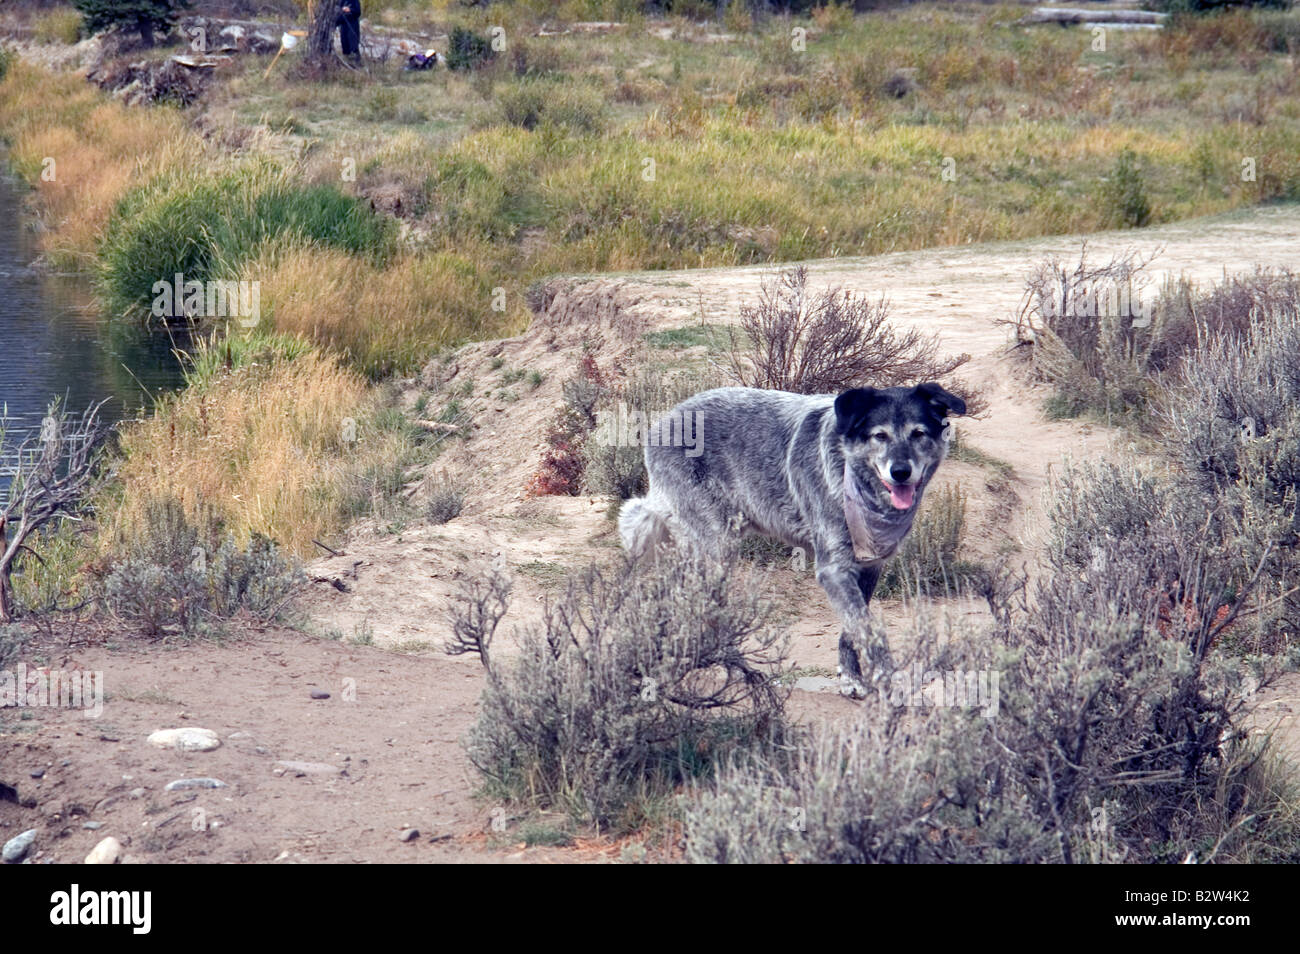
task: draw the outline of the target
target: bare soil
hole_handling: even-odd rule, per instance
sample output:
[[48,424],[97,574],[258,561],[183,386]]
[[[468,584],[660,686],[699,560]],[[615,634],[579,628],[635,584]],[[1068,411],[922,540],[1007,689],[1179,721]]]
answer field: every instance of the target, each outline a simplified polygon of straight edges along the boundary
[[[605,499],[527,496],[524,488],[542,456],[545,433],[586,342],[606,368],[620,361],[704,361],[704,349],[647,350],[644,333],[696,324],[729,324],[776,269],[745,268],[600,276],[563,292],[523,336],[469,346],[405,384],[403,399],[411,408],[423,396],[431,413],[469,380],[471,427],[440,456],[429,479],[409,489],[417,513],[434,480],[451,478],[468,489],[464,512],[449,522],[356,527],[308,571],[347,588],[313,583],[303,599],[310,635],[287,629],[243,632],[224,642],[164,646],[118,632],[72,646],[44,645],[44,665],[103,671],[109,696],[100,720],[56,708],[0,713],[0,838],[37,827],[36,861],[79,862],[99,839],[113,834],[129,860],[145,862],[532,861],[619,860],[623,844],[591,837],[568,847],[522,848],[513,828],[502,835],[489,830],[494,805],[475,797],[476,779],[459,743],[474,718],[483,678],[476,660],[441,655],[449,597],[462,576],[500,556],[515,574],[515,597],[504,629],[536,622],[543,600],[573,568],[614,557],[618,545]],[[939,334],[946,351],[972,354],[963,376],[982,389],[990,408],[981,419],[960,421],[963,440],[1011,466],[1009,480],[989,468],[950,460],[937,480],[962,485],[969,496],[967,545],[981,556],[1010,551],[1032,568],[1040,556],[1042,497],[1051,469],[1066,458],[1091,459],[1135,453],[1128,437],[1105,424],[1044,419],[1045,390],[1031,384],[1000,320],[1015,311],[1029,267],[1050,255],[1077,259],[1080,238],[1059,238],[809,263],[810,284],[890,298],[894,322]],[[1300,208],[1270,208],[1140,231],[1091,235],[1088,248],[1099,258],[1124,248],[1165,249],[1153,265],[1154,290],[1165,273],[1207,282],[1257,266],[1294,267]],[[837,623],[810,570],[773,569],[772,584],[787,596],[794,665],[812,675],[834,672]],[[1289,676],[1257,697],[1255,724],[1279,732],[1285,750],[1300,758],[1300,677]],[[179,753],[147,745],[150,732],[185,724],[213,729],[223,744],[213,752]],[[825,692],[796,692],[793,703],[801,718],[837,718],[852,712],[853,703]],[[883,599],[875,608],[899,633],[921,607]],[[166,783],[195,775],[220,778],[226,788],[165,793]],[[276,767],[281,759],[323,764],[338,770],[306,775]],[[986,612],[978,604],[948,601],[936,609],[978,620]],[[542,373],[541,386],[501,382],[511,369]],[[651,850],[651,860],[676,858],[671,838]],[[407,827],[420,830],[410,842],[398,838]],[[329,699],[311,699],[312,688],[329,691]]]

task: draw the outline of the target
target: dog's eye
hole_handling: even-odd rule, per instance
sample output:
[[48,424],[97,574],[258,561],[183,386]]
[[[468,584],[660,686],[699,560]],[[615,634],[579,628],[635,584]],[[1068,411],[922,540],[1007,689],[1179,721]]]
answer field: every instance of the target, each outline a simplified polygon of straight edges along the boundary
[[888,435],[884,432],[876,432],[871,435],[871,439],[883,443],[889,441]]
[[912,440],[917,440],[923,438],[927,436],[927,432],[923,428],[918,428],[913,431],[912,436]]

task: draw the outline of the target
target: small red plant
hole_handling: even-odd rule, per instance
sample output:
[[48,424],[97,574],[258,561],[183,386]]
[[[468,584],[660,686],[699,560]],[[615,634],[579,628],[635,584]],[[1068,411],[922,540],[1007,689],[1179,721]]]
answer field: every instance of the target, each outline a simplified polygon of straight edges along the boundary
[[581,492],[585,467],[584,446],[597,423],[596,412],[597,404],[610,388],[610,375],[599,367],[591,350],[586,350],[582,356],[577,373],[565,383],[563,390],[565,403],[547,433],[547,449],[538,468],[526,485],[526,492],[532,496],[555,495],[577,495]]

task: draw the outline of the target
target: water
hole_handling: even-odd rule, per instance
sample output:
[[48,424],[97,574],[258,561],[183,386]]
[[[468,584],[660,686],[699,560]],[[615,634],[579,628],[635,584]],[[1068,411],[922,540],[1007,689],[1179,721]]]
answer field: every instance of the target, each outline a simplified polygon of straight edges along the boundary
[[[50,275],[32,267],[41,251],[27,215],[23,211],[23,187],[0,171],[0,413],[4,413],[5,450],[10,451],[26,436],[38,431],[50,401],[58,396],[74,414],[101,400],[107,400],[100,414],[110,423],[139,416],[151,407],[155,396],[181,385],[181,368],[173,348],[188,343],[133,321],[108,322],[96,309],[88,280],[83,276]],[[4,482],[5,461],[0,458],[0,488]]]

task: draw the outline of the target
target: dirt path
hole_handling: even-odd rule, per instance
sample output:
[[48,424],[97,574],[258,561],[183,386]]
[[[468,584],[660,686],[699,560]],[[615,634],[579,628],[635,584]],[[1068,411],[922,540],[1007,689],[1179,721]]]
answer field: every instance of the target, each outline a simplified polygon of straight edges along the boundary
[[[308,597],[314,630],[335,640],[276,630],[226,644],[167,649],[127,641],[49,655],[50,666],[104,671],[109,697],[101,720],[54,708],[0,713],[0,841],[35,826],[37,860],[78,861],[105,834],[119,838],[130,859],[145,861],[617,860],[620,846],[605,842],[521,851],[509,834],[495,841],[487,830],[493,806],[473,798],[474,776],[458,742],[472,722],[482,679],[476,661],[440,655],[448,598],[462,575],[500,555],[516,574],[516,595],[506,626],[536,621],[542,599],[571,568],[616,552],[605,501],[567,497],[527,498],[522,487],[540,459],[544,434],[585,341],[595,343],[602,364],[636,353],[643,333],[700,322],[729,323],[773,269],[749,268],[605,276],[518,338],[470,346],[408,387],[407,401],[432,401],[465,383],[473,423],[468,440],[455,440],[437,464],[468,487],[465,510],[448,524],[356,529],[340,545],[344,554],[311,565],[314,575],[339,578],[347,592],[317,584]],[[895,322],[939,333],[946,350],[973,355],[966,377],[983,387],[991,407],[985,418],[960,423],[970,443],[1012,465],[1011,498],[985,493],[988,473],[968,464],[946,463],[942,479],[964,483],[971,498],[971,545],[984,552],[1012,544],[1031,562],[1038,547],[1039,498],[1050,468],[1066,454],[1089,458],[1127,451],[1123,436],[1103,426],[1043,420],[1043,391],[1028,385],[997,322],[1015,309],[1028,268],[1050,254],[1077,257],[1079,239],[1051,239],[810,263],[811,283],[890,297]],[[1099,257],[1131,245],[1144,253],[1164,245],[1152,277],[1179,273],[1202,282],[1257,265],[1295,266],[1300,242],[1300,208],[1278,208],[1135,232],[1091,236],[1088,244]],[[838,627],[810,573],[779,569],[772,578],[792,607],[796,665],[826,675],[833,671]],[[1260,697],[1259,725],[1278,726],[1296,754],[1300,680],[1290,677]],[[209,727],[223,742],[216,751],[185,754],[153,748],[145,740],[153,730],[184,725]],[[796,693],[797,712],[820,717],[850,712],[852,704],[830,694]],[[202,775],[222,779],[225,789],[165,792],[174,779]],[[890,626],[903,629],[912,610],[896,601],[879,606]],[[502,386],[507,374],[538,371],[540,387]],[[978,606],[953,605],[948,610],[979,616]],[[411,826],[421,834],[404,843],[398,833]],[[316,763],[314,768],[276,766],[285,761]],[[312,699],[311,688],[330,691],[330,699]],[[374,646],[350,645],[357,636],[374,639]]]

